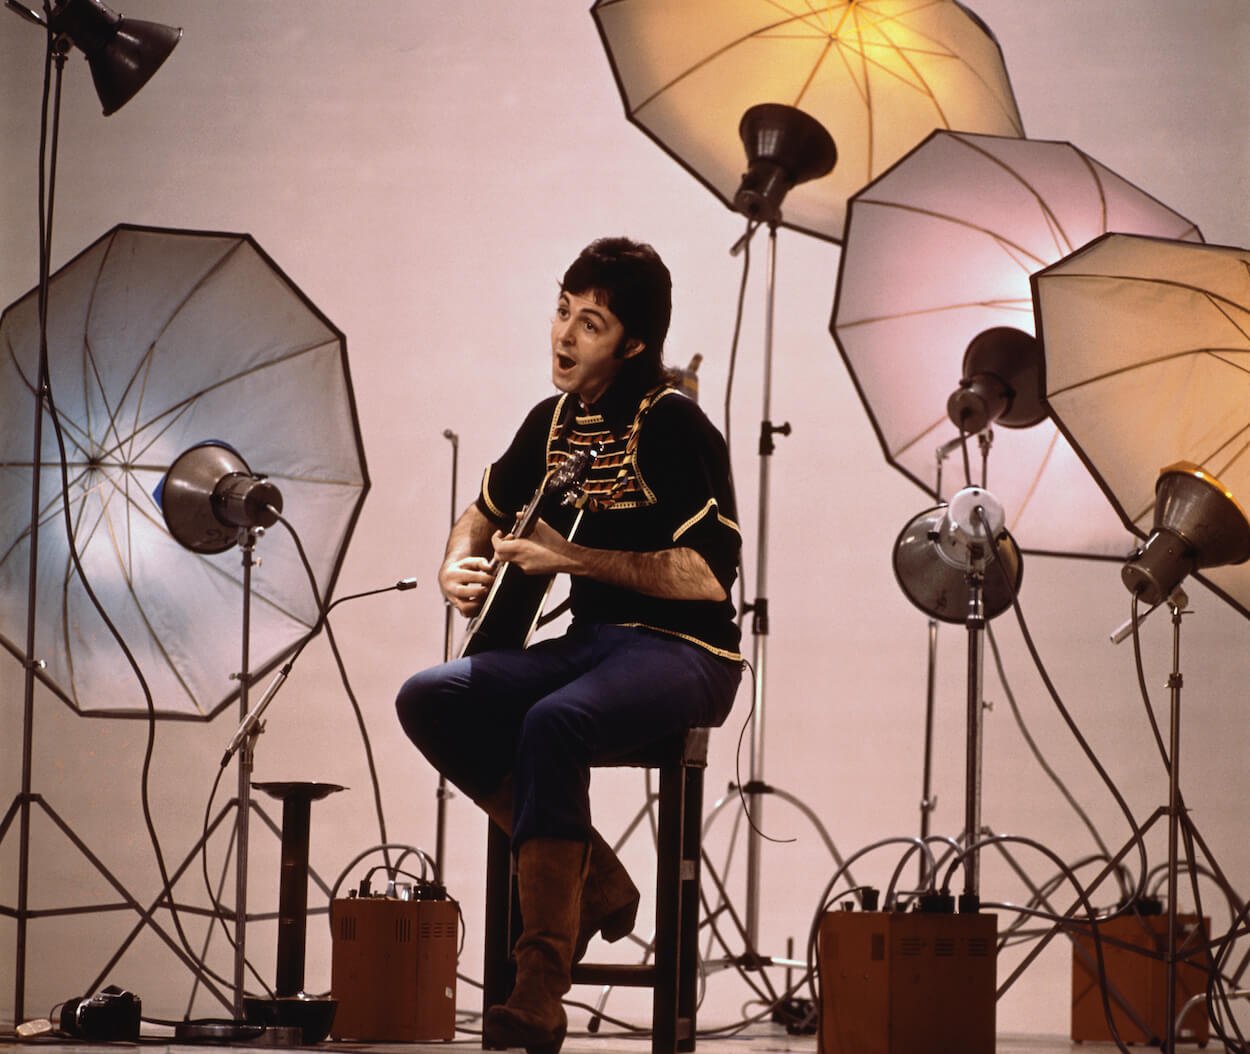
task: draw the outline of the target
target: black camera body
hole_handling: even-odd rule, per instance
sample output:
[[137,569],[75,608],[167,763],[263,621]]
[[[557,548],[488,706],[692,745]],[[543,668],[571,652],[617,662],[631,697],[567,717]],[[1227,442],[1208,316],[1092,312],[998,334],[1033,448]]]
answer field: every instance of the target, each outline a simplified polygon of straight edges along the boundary
[[59,1021],[60,1030],[69,1035],[95,1041],[124,1041],[137,1042],[139,1038],[141,1010],[141,1000],[137,996],[114,985],[109,985],[93,996],[68,1000],[61,1009]]

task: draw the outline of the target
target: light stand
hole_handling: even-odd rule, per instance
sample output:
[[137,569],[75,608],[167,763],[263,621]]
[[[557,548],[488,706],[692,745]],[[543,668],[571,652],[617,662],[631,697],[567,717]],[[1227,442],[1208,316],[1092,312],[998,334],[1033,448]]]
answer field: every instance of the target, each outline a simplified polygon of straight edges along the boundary
[[1180,755],[1180,699],[1182,683],[1180,668],[1180,640],[1183,610],[1180,604],[1170,604],[1173,628],[1172,652],[1173,664],[1169,682],[1169,763],[1167,905],[1166,911],[1167,941],[1165,1013],[1168,1031],[1164,1051],[1168,1054],[1174,1053],[1177,1026],[1176,1009],[1177,946],[1176,939],[1179,857],[1179,842],[1182,808],[1179,785]]
[[[1167,822],[1166,886],[1168,903],[1164,920],[1168,929],[1165,955],[1164,1034],[1152,1034],[1157,1016],[1147,1013],[1152,1008],[1128,1005],[1105,977],[1111,994],[1151,1044],[1158,1044],[1163,1054],[1177,1054],[1178,1032],[1196,1003],[1193,999],[1177,1013],[1175,994],[1179,963],[1209,953],[1211,948],[1222,941],[1203,931],[1201,913],[1196,933],[1203,935],[1200,943],[1177,947],[1179,874],[1185,865],[1195,884],[1200,868],[1204,867],[1231,905],[1235,917],[1245,909],[1220,865],[1186,810],[1179,782],[1180,707],[1183,678],[1180,666],[1180,630],[1189,600],[1183,590],[1174,585],[1163,602],[1173,614],[1172,663],[1168,679],[1169,692],[1168,805],[1158,807],[1086,886],[1085,893],[1089,898],[1121,867],[1121,863],[1135,847],[1143,846],[1147,836],[1164,818]],[[998,988],[1001,997],[1064,928],[1061,922],[1040,939]],[[1069,921],[1084,909],[1079,899],[1058,915]],[[1136,1012],[1141,1011],[1153,1020],[1147,1021]],[[1101,939],[1114,943],[1114,938],[1105,936]],[[1196,859],[1200,851],[1205,862]]]
[[[39,341],[35,388],[26,630],[24,656],[22,758],[22,789],[0,825],[0,840],[17,812],[19,834],[14,1017],[19,1024],[24,1016],[28,922],[33,914],[29,906],[31,804],[39,804],[126,901],[126,905],[144,915],[137,902],[33,788],[33,732],[35,679],[44,662],[37,658],[38,544],[41,504],[43,415],[51,397],[48,351],[48,307],[62,78],[68,50],[77,45],[86,55],[106,117],[135,95],[166,59],[180,38],[181,29],[124,19],[96,0],[68,0],[49,12],[48,20],[14,0],[6,0],[6,6],[25,19],[46,28],[48,62],[55,66],[50,147],[47,140],[47,99],[45,95],[40,150],[38,287]],[[162,933],[167,942],[181,955],[181,950]]]
[[[965,625],[967,633],[965,808],[965,837],[970,847],[975,846],[981,830],[981,792],[984,638],[987,621],[1007,610],[1021,582],[1022,565],[1018,547],[1004,529],[1005,518],[1002,506],[992,494],[980,487],[968,486],[954,494],[949,504],[923,512],[906,525],[894,545],[893,562],[896,578],[908,599],[933,619]],[[966,856],[963,908],[974,911],[979,898],[979,855],[974,849]],[[988,566],[999,561],[1009,576],[994,575],[985,580]]]
[[[922,790],[919,807],[920,818],[919,835],[921,840],[927,842],[931,831],[931,818],[938,802],[932,791],[932,761],[934,724],[936,708],[936,682],[939,621],[930,613],[927,624],[927,663],[923,744],[922,753]],[[942,490],[944,463],[947,456],[962,445],[963,437],[959,437],[938,447],[935,452],[935,475],[934,492],[940,495]],[[928,856],[922,853],[919,860],[919,885],[923,888],[930,878]]]
[[[1179,782],[1180,707],[1183,679],[1180,668],[1180,630],[1187,599],[1178,584],[1189,574],[1199,569],[1242,563],[1250,558],[1250,521],[1223,483],[1194,463],[1180,462],[1161,469],[1156,486],[1154,526],[1148,539],[1121,568],[1124,584],[1140,600],[1152,608],[1166,602],[1173,615],[1172,667],[1169,679],[1170,712],[1169,745],[1164,751],[1169,775],[1168,805],[1157,809],[1087,888],[1090,894],[1110,875],[1133,846],[1143,843],[1146,833],[1165,815],[1167,819],[1167,937],[1164,1036],[1158,1038],[1165,1054],[1175,1054],[1178,1026],[1175,992],[1179,954],[1176,943],[1177,901],[1181,863],[1180,837],[1186,841],[1185,861],[1196,889],[1197,868],[1196,848],[1203,852],[1211,875],[1239,913],[1243,910],[1231,886],[1185,808]],[[1054,931],[1036,945],[999,990],[1004,990],[1040,954]],[[1208,937],[1201,947],[1184,949],[1185,959],[1220,942]],[[1080,907],[1075,903],[1063,916],[1070,919]]]
[[[764,739],[767,686],[767,640],[769,632],[768,568],[771,459],[775,449],[774,435],[790,435],[790,423],[774,424],[771,413],[771,385],[775,329],[776,237],[784,197],[795,184],[821,177],[832,170],[837,159],[835,143],[818,121],[795,108],[778,104],[761,104],[746,110],[739,127],[749,166],[734,199],[734,208],[758,224],[767,224],[769,233],[765,297],[762,409],[758,448],[759,472],[755,597],[746,607],[752,614],[753,713],[749,726],[749,780],[739,789],[745,798],[750,817],[747,834],[746,897],[744,916],[731,913],[746,944],[745,954],[733,964],[754,970],[766,965],[805,966],[796,960],[759,956],[758,949],[762,835],[759,826],[764,795],[777,794],[799,806],[814,823],[837,860],[835,848],[815,815],[789,796],[768,785],[764,779]],[[714,805],[704,830],[731,799],[725,798]]]
[[[1041,392],[1042,348],[1034,336],[1010,327],[992,327],[976,335],[964,351],[960,381],[947,400],[947,414],[960,435],[936,449],[935,493],[941,495],[944,457],[963,447],[967,466],[966,440],[971,433],[978,436],[982,459],[980,489],[971,486],[952,497],[947,518],[964,525],[934,550],[950,566],[965,573],[966,605],[963,611],[945,610],[948,597],[963,595],[958,587],[949,595],[944,590],[956,584],[939,574],[940,589],[934,592],[923,544],[911,538],[915,554],[906,565],[907,581],[900,571],[897,543],[895,571],[909,599],[929,615],[928,693],[926,702],[923,794],[921,804],[921,839],[929,836],[929,813],[933,806],[930,783],[937,619],[963,622],[968,632],[965,797],[965,838],[974,845],[982,831],[981,810],[985,604],[983,572],[992,558],[988,538],[1001,535],[1004,524],[1002,507],[986,490],[988,456],[992,441],[991,422],[1011,428],[1029,428],[1046,418]],[[995,589],[990,619],[1007,607],[1019,586],[1020,556],[1013,540],[999,550],[1013,580],[1008,589]],[[979,854],[975,851],[967,857],[965,894],[970,904],[979,898]],[[912,523],[924,523],[931,532],[939,525],[930,512]],[[978,505],[981,497],[989,499],[992,515]],[[927,879],[923,856],[920,864],[922,886]],[[982,522],[990,530],[988,537],[976,531]],[[910,524],[900,537],[900,543],[909,536]]]
[[266,528],[278,521],[283,500],[277,487],[252,471],[237,451],[220,441],[207,441],[187,449],[173,462],[155,494],[171,534],[183,546],[202,555],[218,554],[237,544],[241,550],[242,568],[241,654],[240,669],[235,678],[239,684],[239,711],[242,725],[221,762],[227,764],[232,749],[238,748],[236,835],[236,895],[234,917],[234,1016],[244,1020],[245,933],[247,920],[247,865],[254,745],[263,727],[259,713],[249,713],[252,570],[256,541]]
[[[1183,680],[1180,669],[1180,638],[1184,604],[1178,603],[1176,587],[1187,574],[1198,568],[1241,563],[1250,558],[1250,522],[1231,495],[1218,480],[1193,463],[1182,462],[1163,469],[1156,486],[1156,506],[1154,528],[1149,539],[1122,568],[1122,577],[1127,588],[1149,604],[1156,605],[1166,598],[1172,614],[1172,669],[1169,679],[1169,744],[1167,757],[1169,778],[1167,845],[1167,938],[1164,1054],[1174,1054],[1178,1022],[1176,1016],[1177,947],[1176,942],[1181,829],[1185,828],[1188,866],[1193,869],[1192,848],[1195,834],[1193,823],[1184,808],[1180,790],[1180,705]],[[1222,885],[1228,885],[1212,859],[1213,868]]]
[[[252,777],[256,740],[261,731],[260,723],[254,721],[238,751],[236,833],[236,893],[234,923],[234,967],[233,978],[234,998],[233,1013],[238,1020],[245,1020],[246,1010],[244,1003],[246,944],[248,857]],[[249,652],[250,634],[251,579],[258,530],[244,527],[239,533],[239,545],[243,569],[242,587],[241,658],[237,679],[239,683],[239,712],[241,720],[247,721],[250,678]]]

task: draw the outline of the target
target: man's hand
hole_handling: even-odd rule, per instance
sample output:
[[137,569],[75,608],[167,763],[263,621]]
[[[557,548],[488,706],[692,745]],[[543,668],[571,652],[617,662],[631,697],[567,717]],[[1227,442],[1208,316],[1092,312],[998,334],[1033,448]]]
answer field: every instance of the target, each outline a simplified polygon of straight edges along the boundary
[[448,601],[464,616],[472,617],[480,611],[494,578],[489,561],[479,556],[468,556],[460,558],[447,560],[440,569],[438,579],[441,591]]
[[574,570],[577,562],[572,558],[577,548],[544,521],[539,518],[529,536],[519,539],[496,530],[491,539],[497,561],[513,564],[526,574],[548,575]]

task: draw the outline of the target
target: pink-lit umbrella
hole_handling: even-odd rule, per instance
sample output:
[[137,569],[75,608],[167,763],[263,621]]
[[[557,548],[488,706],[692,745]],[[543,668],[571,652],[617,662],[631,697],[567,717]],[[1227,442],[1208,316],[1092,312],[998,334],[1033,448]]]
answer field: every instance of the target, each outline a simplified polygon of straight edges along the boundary
[[[1111,230],[1201,242],[1196,225],[1068,143],[937,131],[885,174],[852,198],[831,326],[831,330],[878,435],[887,460],[935,498],[944,502],[965,483],[963,473],[947,469],[938,488],[938,448],[959,435],[946,412],[947,397],[959,384],[964,353],[972,338],[996,326],[1034,333],[1030,276]],[[1132,548],[1132,538],[1069,443],[1049,420],[1027,428],[994,427],[987,485],[1005,507],[1008,528],[1025,551],[1120,558]]]

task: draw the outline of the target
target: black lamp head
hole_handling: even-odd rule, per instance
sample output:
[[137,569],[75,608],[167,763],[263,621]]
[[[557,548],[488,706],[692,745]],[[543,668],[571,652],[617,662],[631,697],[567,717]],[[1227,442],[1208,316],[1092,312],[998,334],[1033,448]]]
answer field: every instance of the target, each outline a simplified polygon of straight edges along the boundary
[[1012,428],[1028,428],[1046,419],[1047,411],[1044,399],[1043,354],[1041,343],[1032,335],[1012,327],[994,327],[977,334],[965,350],[959,387],[948,398],[947,412],[950,419],[963,433],[976,434],[993,422]]
[[50,14],[49,25],[54,35],[79,48],[85,54],[105,116],[111,115],[137,94],[171,53],[181,37],[182,29],[140,20],[124,18],[98,0],[65,0]]
[[740,120],[739,133],[746,151],[748,167],[733,200],[733,208],[754,220],[771,223],[780,222],[782,200],[793,186],[821,177],[832,171],[837,159],[836,147],[832,138],[819,121],[795,107],[774,103],[763,103],[750,107]]
[[154,496],[163,513],[169,531],[180,544],[193,551],[205,554],[222,553],[237,543],[240,529],[265,528],[273,525],[282,509],[282,496],[277,487],[262,476],[255,475],[235,449],[223,442],[210,440],[191,447],[176,458],[159,484]]
[[1153,530],[1148,540],[1122,568],[1122,580],[1128,589],[1152,606],[1163,602],[1187,575],[1198,569],[1243,563],[1250,558],[1250,522],[1230,492],[1213,476],[1192,462],[1179,462],[1161,470],[1156,486],[1156,503]]

